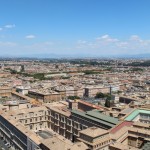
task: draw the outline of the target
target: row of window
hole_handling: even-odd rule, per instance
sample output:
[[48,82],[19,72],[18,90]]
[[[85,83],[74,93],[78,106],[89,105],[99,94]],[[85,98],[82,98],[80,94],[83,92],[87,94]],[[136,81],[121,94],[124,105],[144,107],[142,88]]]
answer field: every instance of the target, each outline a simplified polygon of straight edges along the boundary
[[27,114],[23,114],[25,113],[18,114],[18,116],[20,119],[24,117],[26,118],[29,117],[35,117],[43,115],[48,115],[48,112],[43,110],[39,110],[41,111],[35,112],[37,113],[31,112]]
[[97,148],[105,145],[110,143],[112,141],[110,140],[103,142],[94,146],[94,148]]

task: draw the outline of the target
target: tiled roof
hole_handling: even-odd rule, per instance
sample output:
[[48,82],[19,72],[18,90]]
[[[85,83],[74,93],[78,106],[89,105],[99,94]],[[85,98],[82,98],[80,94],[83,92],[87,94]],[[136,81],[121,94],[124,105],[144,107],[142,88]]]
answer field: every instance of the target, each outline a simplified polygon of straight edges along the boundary
[[115,127],[109,132],[113,134],[115,133],[125,126],[130,126],[134,123],[133,122],[125,121],[121,123]]

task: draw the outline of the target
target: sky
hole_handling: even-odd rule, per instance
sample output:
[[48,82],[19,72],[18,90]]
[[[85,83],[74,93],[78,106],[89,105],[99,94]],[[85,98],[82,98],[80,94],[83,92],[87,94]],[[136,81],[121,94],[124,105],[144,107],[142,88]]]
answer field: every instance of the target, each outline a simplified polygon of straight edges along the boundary
[[66,56],[70,55],[73,56],[96,56],[119,55],[129,55],[150,53],[150,0],[0,0],[0,56],[22,56],[47,55],[61,55]]

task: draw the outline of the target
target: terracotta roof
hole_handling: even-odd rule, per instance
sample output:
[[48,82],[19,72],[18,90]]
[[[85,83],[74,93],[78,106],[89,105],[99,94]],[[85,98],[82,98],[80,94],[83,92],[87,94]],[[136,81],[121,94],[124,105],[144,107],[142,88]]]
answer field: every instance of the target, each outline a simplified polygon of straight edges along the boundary
[[123,121],[125,122],[122,122],[113,128],[113,129],[109,132],[113,134],[117,132],[122,128],[125,126],[132,126],[133,122],[127,121]]

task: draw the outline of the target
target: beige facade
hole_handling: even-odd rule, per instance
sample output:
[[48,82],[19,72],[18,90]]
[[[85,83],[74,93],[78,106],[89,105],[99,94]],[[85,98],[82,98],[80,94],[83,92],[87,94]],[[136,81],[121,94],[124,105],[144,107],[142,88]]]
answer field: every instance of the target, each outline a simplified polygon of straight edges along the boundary
[[92,127],[88,128],[79,132],[79,138],[76,140],[86,143],[90,150],[109,150],[109,144],[111,143],[111,139],[109,135],[109,132],[106,130],[95,127]]
[[125,149],[123,150],[130,149],[134,149],[132,150],[138,149],[142,149],[145,144],[150,141],[150,129],[149,125],[144,123],[138,122],[125,122],[127,121],[123,122],[111,130],[110,133],[111,137],[113,141],[113,144],[110,145],[110,150],[120,150]]
[[34,91],[29,91],[28,93],[30,97],[31,97],[42,102],[46,103],[50,103],[60,101],[62,98],[60,94],[56,92],[48,93],[41,93]]
[[11,97],[11,94],[12,88],[7,87],[4,87],[0,88],[0,96],[3,97]]
[[35,108],[25,109],[17,111],[11,112],[9,112],[14,114],[14,118],[18,120],[23,124],[30,130],[36,131],[35,132],[39,130],[43,130],[48,128],[48,120],[49,118],[47,109],[44,107],[37,107]]
[[97,93],[101,92],[102,93],[109,93],[110,92],[110,88],[108,87],[87,87],[85,88],[85,92],[84,96],[89,97],[95,97]]

